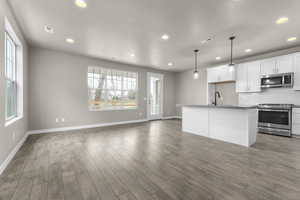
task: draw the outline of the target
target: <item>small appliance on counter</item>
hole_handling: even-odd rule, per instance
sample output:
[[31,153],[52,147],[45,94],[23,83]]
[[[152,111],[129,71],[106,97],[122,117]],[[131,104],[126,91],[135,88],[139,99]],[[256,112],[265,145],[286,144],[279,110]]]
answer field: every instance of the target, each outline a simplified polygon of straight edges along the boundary
[[285,136],[291,137],[292,135],[292,112],[293,104],[259,104],[258,107],[258,131],[262,133],[266,133],[271,134]]

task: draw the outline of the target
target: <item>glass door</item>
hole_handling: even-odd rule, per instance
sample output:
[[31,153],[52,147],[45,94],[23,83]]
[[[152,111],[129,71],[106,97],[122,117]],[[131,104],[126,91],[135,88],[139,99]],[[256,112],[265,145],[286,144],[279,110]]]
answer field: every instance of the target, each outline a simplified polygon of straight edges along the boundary
[[148,99],[147,97],[148,102],[148,106],[147,110],[148,114],[148,119],[150,120],[161,119],[163,116],[163,76],[162,74],[148,73],[148,78],[147,76],[148,82],[147,86],[148,88]]

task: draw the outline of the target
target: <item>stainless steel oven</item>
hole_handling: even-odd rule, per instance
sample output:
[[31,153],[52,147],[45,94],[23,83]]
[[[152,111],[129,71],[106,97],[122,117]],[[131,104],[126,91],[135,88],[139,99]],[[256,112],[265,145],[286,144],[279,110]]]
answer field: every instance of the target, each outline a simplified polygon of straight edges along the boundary
[[283,87],[293,87],[293,83],[294,75],[293,73],[285,73],[283,74],[277,74],[262,76],[261,79],[261,88],[266,88]]
[[293,105],[291,104],[260,104],[258,107],[258,126],[259,132],[272,134],[286,136],[291,136],[292,132],[292,109]]

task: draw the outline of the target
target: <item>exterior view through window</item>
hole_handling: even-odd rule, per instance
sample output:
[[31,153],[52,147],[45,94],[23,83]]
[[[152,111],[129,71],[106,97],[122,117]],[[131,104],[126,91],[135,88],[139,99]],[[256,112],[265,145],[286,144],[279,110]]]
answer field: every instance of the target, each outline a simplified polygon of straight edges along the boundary
[[6,92],[6,121],[10,120],[16,117],[17,117],[17,86],[18,88],[17,80],[16,59],[16,52],[17,46],[11,37],[6,31],[5,34],[5,71],[6,89],[5,94]]
[[87,77],[88,75],[88,87],[89,105],[89,109],[92,111],[110,110],[133,109],[137,108],[138,81],[138,74],[135,72],[122,71],[110,69],[99,67],[89,67]]

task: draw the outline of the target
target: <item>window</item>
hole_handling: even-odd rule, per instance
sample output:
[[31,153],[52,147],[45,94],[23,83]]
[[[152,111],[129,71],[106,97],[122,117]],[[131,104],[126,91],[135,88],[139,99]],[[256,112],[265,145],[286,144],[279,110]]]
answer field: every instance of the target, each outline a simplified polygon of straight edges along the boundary
[[23,96],[22,85],[22,74],[23,70],[22,61],[22,47],[20,42],[8,21],[5,18],[5,117],[6,121],[5,125],[8,125],[15,121],[23,116],[23,104],[22,100]]
[[89,109],[93,111],[104,110],[136,109],[137,107],[138,81],[138,74],[134,72],[121,71],[117,70],[110,69],[98,67],[88,67],[88,83],[89,105]]
[[16,45],[9,34],[6,31],[5,36],[5,68],[6,88],[6,120],[10,120],[11,119],[17,117],[17,91],[16,70]]

